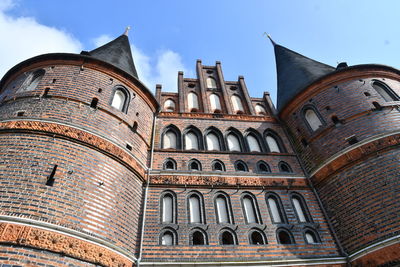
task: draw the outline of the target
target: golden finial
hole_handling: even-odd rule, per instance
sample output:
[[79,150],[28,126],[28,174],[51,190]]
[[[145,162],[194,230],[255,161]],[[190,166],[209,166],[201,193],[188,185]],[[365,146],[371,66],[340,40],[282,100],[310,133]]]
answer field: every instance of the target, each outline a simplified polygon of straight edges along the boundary
[[127,26],[125,30],[124,35],[128,36],[128,33],[131,28],[130,26]]
[[275,46],[276,44],[273,40],[270,34],[267,34],[265,31],[263,35],[267,36],[273,45]]

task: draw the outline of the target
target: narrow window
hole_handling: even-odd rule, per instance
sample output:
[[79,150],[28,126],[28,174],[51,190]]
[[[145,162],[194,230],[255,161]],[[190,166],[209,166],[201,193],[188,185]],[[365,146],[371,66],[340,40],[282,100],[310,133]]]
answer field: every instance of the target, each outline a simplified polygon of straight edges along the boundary
[[292,244],[294,243],[290,233],[286,230],[280,229],[278,231],[277,238],[279,243],[282,244]]
[[240,114],[244,112],[244,110],[242,102],[238,95],[232,95],[231,98],[232,103],[234,112],[237,114]]
[[279,206],[277,199],[274,197],[271,196],[267,198],[267,200],[269,209],[271,218],[273,223],[283,223],[283,222]]
[[217,86],[215,79],[212,77],[208,77],[206,80],[207,88],[213,89],[218,87]]
[[267,163],[263,162],[264,161],[259,161],[257,164],[257,169],[259,173],[267,173],[271,172],[270,168]]
[[123,111],[126,100],[126,94],[120,89],[115,90],[115,91],[111,105],[113,107],[121,111]]
[[292,197],[292,202],[299,222],[310,222],[306,208],[304,205],[304,201],[300,196],[294,195]]
[[221,245],[235,245],[235,239],[233,234],[229,231],[224,231],[223,233],[222,231],[221,238]]
[[54,184],[55,179],[54,177],[57,170],[58,165],[56,163],[53,167],[51,174],[47,177],[46,184],[46,186],[53,186]]
[[247,136],[247,140],[249,145],[250,152],[261,152],[261,148],[257,138],[252,134],[250,134]]
[[269,148],[269,151],[272,152],[276,152],[280,153],[281,152],[278,144],[276,140],[273,136],[269,135],[266,136],[266,141]]
[[205,237],[203,233],[199,231],[196,231],[192,233],[192,245],[204,245],[206,244]]
[[175,150],[177,147],[177,137],[175,132],[171,130],[169,130],[164,134],[163,143],[163,148],[166,149],[174,148]]
[[221,108],[220,99],[218,95],[216,94],[211,94],[209,98],[210,99],[211,111],[215,113],[221,112]]
[[386,102],[395,101],[399,101],[399,98],[394,91],[385,84],[381,82],[377,81],[372,82],[372,86],[381,96]]
[[172,159],[167,159],[164,164],[164,170],[176,170],[176,162]]
[[189,131],[191,132],[186,133],[185,138],[185,149],[188,150],[198,150],[199,148],[198,140],[197,135],[193,132]]
[[162,223],[173,223],[174,201],[174,199],[172,195],[170,194],[165,194],[162,199]]
[[288,164],[284,162],[280,162],[279,164],[279,168],[280,172],[285,173],[292,173],[292,170]]
[[228,143],[228,147],[230,151],[242,151],[241,148],[240,143],[238,137],[234,134],[230,133],[229,135],[228,133],[227,139]]
[[216,199],[216,208],[217,218],[218,223],[230,223],[228,208],[228,204],[225,196],[221,195],[219,195]]
[[172,246],[174,243],[174,236],[172,232],[170,231],[165,231],[162,236],[161,239],[161,245],[170,246]]
[[240,161],[238,161],[235,163],[235,167],[236,171],[241,172],[247,172],[248,170],[247,166],[244,162]]
[[255,106],[255,108],[256,114],[259,115],[266,115],[266,111],[264,107],[262,105],[258,104]]
[[324,124],[322,122],[316,113],[312,108],[307,108],[306,110],[305,108],[304,115],[306,120],[309,126],[312,130],[313,131],[315,131]]
[[201,169],[201,167],[200,162],[199,162],[196,160],[192,160],[190,161],[188,166],[189,170],[194,171],[200,171]]
[[190,223],[201,223],[201,214],[200,197],[194,194],[189,197],[189,211]]
[[39,70],[38,70],[29,75],[24,84],[18,91],[19,92],[24,92],[31,91],[35,90],[42,79],[45,73],[46,72],[42,69],[41,69]]
[[263,245],[267,242],[265,242],[265,238],[263,234],[257,230],[255,230],[251,232],[250,237],[249,235],[250,244],[255,245]]
[[215,171],[225,171],[225,168],[223,163],[217,160],[215,160],[212,164],[212,170]]
[[96,107],[97,109],[98,99],[99,98],[93,98],[91,102],[90,107],[95,109]]
[[189,112],[197,112],[199,109],[198,97],[195,93],[191,92],[188,95],[188,106]]
[[248,195],[244,196],[242,201],[244,213],[246,221],[246,223],[250,224],[251,223],[258,223],[258,220],[254,204],[254,201],[252,197]]
[[167,112],[174,112],[175,110],[175,102],[173,100],[169,99],[167,99],[164,104],[164,110]]
[[220,151],[221,149],[219,141],[219,139],[216,134],[212,133],[210,133],[206,135],[206,138],[207,150],[213,150]]
[[311,244],[315,244],[319,243],[319,240],[314,232],[310,230],[307,230],[305,233],[305,239],[306,243]]

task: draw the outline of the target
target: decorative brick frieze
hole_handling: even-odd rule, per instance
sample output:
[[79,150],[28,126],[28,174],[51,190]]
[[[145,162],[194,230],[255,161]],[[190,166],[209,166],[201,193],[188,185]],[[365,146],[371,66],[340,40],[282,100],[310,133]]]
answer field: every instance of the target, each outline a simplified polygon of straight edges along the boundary
[[276,119],[270,116],[255,116],[242,114],[238,115],[225,114],[219,113],[180,113],[164,112],[160,112],[158,116],[160,118],[186,118],[205,119],[209,120],[210,119],[221,119],[239,121],[243,121],[266,122],[277,123]]

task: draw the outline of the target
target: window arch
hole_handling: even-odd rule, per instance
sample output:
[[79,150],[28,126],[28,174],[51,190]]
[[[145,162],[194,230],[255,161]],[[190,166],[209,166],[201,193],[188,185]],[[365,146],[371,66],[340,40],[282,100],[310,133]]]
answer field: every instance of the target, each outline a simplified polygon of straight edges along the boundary
[[175,110],[175,106],[176,108],[175,102],[171,99],[167,99],[164,103],[164,110],[167,112],[174,112]]
[[209,127],[205,132],[205,142],[206,150],[213,151],[211,150],[220,151],[224,151],[225,149],[224,141],[222,133],[216,128],[214,127]]
[[276,194],[271,192],[266,194],[266,200],[270,216],[272,223],[276,224],[281,223],[286,223],[287,221],[284,209],[281,201],[279,196]]
[[301,223],[310,222],[312,222],[312,219],[310,214],[307,208],[306,203],[304,199],[300,194],[296,193],[292,193],[291,195],[291,199],[293,207],[294,210],[298,221]]
[[255,110],[257,115],[265,115],[267,114],[265,109],[263,105],[259,104],[256,104],[255,106]]
[[244,112],[244,108],[241,100],[239,96],[237,95],[232,95],[231,98],[234,113],[239,114],[245,113]]
[[231,223],[233,222],[232,218],[232,214],[231,210],[230,201],[229,197],[226,194],[222,193],[218,193],[215,198],[214,205],[215,203],[215,209],[217,221],[217,223],[221,224],[222,223]]
[[111,106],[125,113],[127,113],[128,107],[128,105],[130,101],[130,95],[127,89],[121,86],[116,86],[113,91],[113,95],[111,101]]
[[203,206],[204,208],[203,202],[203,198],[201,194],[197,192],[193,192],[188,195],[187,202],[189,219],[189,223],[205,223],[204,216],[204,211]]
[[257,172],[260,173],[270,173],[271,171],[270,167],[269,166],[266,162],[262,161],[258,161],[257,164]]
[[286,150],[280,137],[273,131],[269,129],[264,132],[264,135],[268,150],[268,152],[273,152],[282,153],[286,152]]
[[28,76],[27,77],[20,88],[18,89],[17,93],[19,93],[31,91],[35,90],[45,74],[45,70],[44,69],[40,69],[28,74]]
[[282,173],[293,173],[292,169],[291,169],[290,165],[285,162],[281,161],[280,163],[279,161],[278,168],[279,166],[279,171]]
[[171,228],[164,228],[160,233],[160,242],[159,240],[160,245],[167,246],[177,245],[177,235],[175,230]]
[[235,170],[238,172],[248,172],[248,168],[246,163],[240,160],[236,161],[234,165],[235,165]]
[[242,197],[242,207],[245,220],[247,224],[256,223],[261,223],[258,210],[258,206],[256,201],[254,197],[250,194],[249,193],[245,193]]
[[305,232],[304,230],[304,238],[306,243],[309,244],[316,244],[321,243],[319,236],[315,230],[309,228],[306,228]]
[[197,94],[193,92],[190,92],[187,97],[188,101],[188,108],[189,112],[197,112],[199,109],[199,103]]
[[161,223],[165,224],[170,223],[176,223],[176,195],[171,191],[166,191],[161,194],[160,216],[161,222]]
[[398,95],[386,84],[382,82],[377,80],[373,80],[372,85],[372,86],[386,102],[395,101],[399,101],[400,99]]
[[189,235],[190,240],[189,241],[190,245],[194,245],[192,246],[199,245],[206,245],[208,244],[208,240],[206,232],[203,230],[198,228],[194,228]]
[[200,150],[203,148],[202,145],[202,137],[201,133],[199,129],[193,126],[189,126],[184,132],[184,146],[185,150]]
[[215,171],[225,171],[225,166],[223,162],[219,160],[214,160],[212,163],[212,170]]
[[215,79],[212,77],[207,77],[206,81],[207,87],[208,88],[213,89],[217,88],[217,84]]
[[281,228],[277,229],[277,240],[279,244],[295,244],[294,239],[290,231],[284,228]]
[[243,138],[239,131],[235,130],[237,129],[230,128],[232,129],[229,129],[227,134],[226,137],[229,151],[235,152],[234,151],[242,152],[244,151],[243,147]]
[[211,111],[214,113],[220,113],[222,109],[221,106],[220,98],[217,94],[213,93],[209,96]]
[[202,170],[202,166],[200,162],[196,159],[191,159],[188,163],[188,170],[191,171],[200,171]]
[[166,170],[176,170],[177,168],[176,161],[174,159],[170,158],[169,158],[165,160],[163,165],[163,169]]
[[303,115],[307,125],[312,132],[313,130],[313,132],[317,130],[322,126],[324,125],[322,118],[319,113],[314,106],[310,105],[308,105],[303,108]]
[[236,235],[231,229],[225,228],[223,229],[222,229],[219,236],[220,244],[221,245],[235,245],[237,244],[237,240]]
[[252,229],[249,233],[249,244],[254,245],[263,245],[267,244],[267,240],[264,233],[261,230],[257,229]]
[[263,149],[261,138],[262,139],[260,135],[256,130],[252,129],[248,129],[245,134],[249,152],[261,152],[265,149]]
[[176,126],[172,125],[170,125],[166,127],[163,132],[161,142],[161,147],[164,149],[179,149],[181,148],[181,144],[180,139],[181,141],[181,135],[179,130]]

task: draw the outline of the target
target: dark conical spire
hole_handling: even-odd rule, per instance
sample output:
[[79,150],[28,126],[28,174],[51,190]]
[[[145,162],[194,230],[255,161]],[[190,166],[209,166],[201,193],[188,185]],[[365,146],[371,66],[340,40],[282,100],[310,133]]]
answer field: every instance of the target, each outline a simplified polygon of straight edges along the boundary
[[336,70],[335,68],[306,57],[302,55],[277,44],[273,42],[275,53],[277,72],[278,91],[277,98],[277,104],[278,110],[282,110],[283,107],[307,86],[322,77]]
[[128,27],[124,34],[104,45],[89,52],[89,55],[97,59],[107,62],[124,71],[138,79],[137,72],[134,63],[131,51],[129,40],[127,35]]

